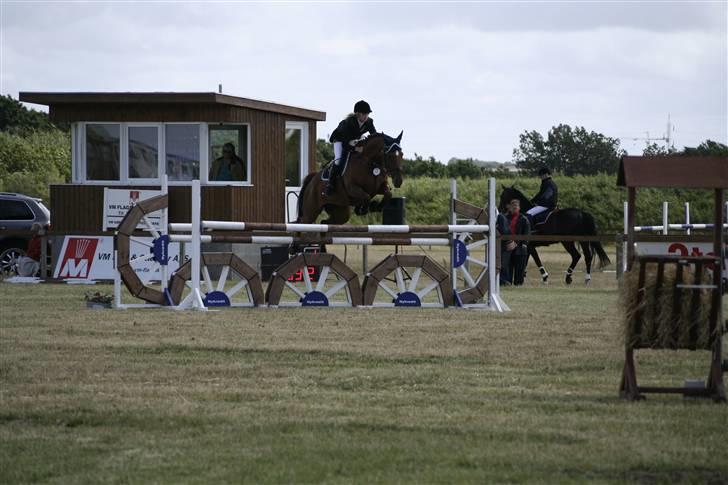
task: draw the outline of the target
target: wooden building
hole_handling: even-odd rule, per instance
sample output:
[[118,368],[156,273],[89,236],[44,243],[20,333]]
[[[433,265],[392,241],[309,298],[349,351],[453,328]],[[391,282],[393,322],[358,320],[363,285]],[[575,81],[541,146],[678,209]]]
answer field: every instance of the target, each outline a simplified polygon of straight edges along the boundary
[[[200,178],[202,185],[202,215],[204,219],[243,221],[284,222],[291,216],[286,214],[287,193],[297,191],[303,179],[315,167],[316,122],[326,120],[323,112],[215,93],[78,93],[20,92],[20,101],[48,106],[51,121],[70,123],[72,128],[72,183],[51,185],[52,232],[63,234],[102,234],[104,187],[158,189],[163,175],[168,175],[170,199],[169,222],[190,222],[190,180]],[[220,182],[212,172],[214,161],[222,155],[223,144],[232,143],[244,167],[232,175],[227,173]],[[293,195],[288,204],[296,205]]]

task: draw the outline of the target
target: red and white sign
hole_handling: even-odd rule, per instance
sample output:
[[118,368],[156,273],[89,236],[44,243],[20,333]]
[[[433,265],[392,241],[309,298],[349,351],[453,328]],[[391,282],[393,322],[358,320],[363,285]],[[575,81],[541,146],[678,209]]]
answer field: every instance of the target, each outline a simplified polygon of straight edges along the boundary
[[[636,253],[640,255],[668,255],[691,256],[710,256],[714,255],[712,243],[657,242],[639,242],[635,246]],[[723,277],[728,278],[728,256],[724,261]]]
[[[113,255],[113,237],[107,236],[100,237],[84,236],[65,236],[54,272],[54,278],[77,280],[113,280],[114,276]],[[130,246],[130,259],[135,259],[131,265],[142,281],[159,281],[161,277],[161,266],[154,262],[149,247],[132,239]],[[169,243],[169,255],[168,276],[179,267],[180,251],[179,243]],[[151,243],[153,238],[138,238],[143,242]]]

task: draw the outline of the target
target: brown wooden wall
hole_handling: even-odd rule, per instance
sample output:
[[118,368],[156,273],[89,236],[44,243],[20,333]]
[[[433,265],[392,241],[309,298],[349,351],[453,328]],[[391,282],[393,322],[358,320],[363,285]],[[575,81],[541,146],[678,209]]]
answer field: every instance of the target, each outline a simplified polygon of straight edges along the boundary
[[[76,122],[80,121],[141,122],[196,122],[251,123],[251,140],[252,186],[202,186],[202,215],[203,219],[261,222],[285,222],[285,121],[303,121],[309,124],[309,170],[315,170],[316,121],[282,114],[218,104],[103,104],[94,105],[85,104],[63,105],[52,105],[49,113],[53,121]],[[101,231],[103,204],[103,185],[66,184],[51,186],[52,227],[54,231],[63,232],[93,233]],[[170,222],[190,222],[190,186],[170,186]],[[112,188],[132,188],[132,186],[108,185]],[[154,187],[137,185],[133,187],[150,189]]]

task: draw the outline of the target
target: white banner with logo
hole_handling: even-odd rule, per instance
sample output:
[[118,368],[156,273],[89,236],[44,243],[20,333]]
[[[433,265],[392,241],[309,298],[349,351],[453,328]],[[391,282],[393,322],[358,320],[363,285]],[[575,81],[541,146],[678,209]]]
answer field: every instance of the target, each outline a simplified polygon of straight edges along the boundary
[[[713,243],[661,242],[641,242],[635,244],[635,250],[638,255],[668,255],[691,256],[713,256]],[[724,261],[724,266],[723,277],[728,279],[728,256]]]
[[[102,230],[104,231],[117,228],[123,218],[132,207],[138,202],[162,194],[160,190],[119,189],[104,188],[104,194],[103,217]],[[158,231],[161,226],[161,212],[157,212],[147,216],[150,223]],[[149,230],[143,219],[138,224],[137,228],[141,230]]]
[[[114,276],[113,257],[113,236],[65,236],[54,271],[54,278],[77,280],[113,280]],[[161,277],[161,266],[153,260],[150,247],[133,240],[130,243],[130,259],[141,256],[130,264],[143,282],[159,281]],[[168,253],[169,257],[168,270],[169,277],[179,266],[180,254],[180,243],[170,243]],[[137,238],[149,244],[153,243],[151,238]]]

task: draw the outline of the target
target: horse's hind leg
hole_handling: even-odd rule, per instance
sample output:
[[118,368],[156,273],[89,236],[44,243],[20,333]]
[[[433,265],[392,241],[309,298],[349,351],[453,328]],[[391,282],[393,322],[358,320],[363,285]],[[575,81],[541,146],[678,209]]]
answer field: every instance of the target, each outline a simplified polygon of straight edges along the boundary
[[544,267],[541,261],[537,251],[534,246],[529,246],[529,252],[540,272],[541,277],[544,284],[548,283],[549,274]]
[[586,268],[585,280],[585,284],[589,284],[591,279],[591,267],[593,260],[594,255],[590,247],[590,243],[582,241],[580,244],[584,255]]
[[562,242],[562,244],[566,250],[572,257],[572,261],[570,265],[567,270],[565,281],[567,285],[572,284],[572,277],[574,269],[576,265],[581,257],[581,255],[576,247],[575,243],[572,241],[568,241],[566,242]]

